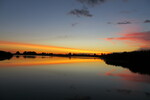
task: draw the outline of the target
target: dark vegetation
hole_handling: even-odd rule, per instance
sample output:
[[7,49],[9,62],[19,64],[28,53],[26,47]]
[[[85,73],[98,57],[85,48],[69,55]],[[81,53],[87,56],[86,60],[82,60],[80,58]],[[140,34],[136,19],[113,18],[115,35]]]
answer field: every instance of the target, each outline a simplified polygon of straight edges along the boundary
[[11,59],[11,57],[14,55],[12,53],[3,51],[0,51],[0,60]]
[[18,50],[15,54],[16,55],[25,55],[26,56],[33,55],[37,56],[35,55],[42,56],[53,56],[66,57],[79,56],[92,57],[99,57],[99,55],[93,54],[80,53],[79,55],[79,53],[75,54],[76,53],[71,54],[73,53],[61,54],[48,53],[42,52],[44,53],[37,53],[33,51],[25,51],[22,53],[21,54]]
[[[106,64],[114,65],[117,66],[121,66],[127,68],[133,72],[144,74],[146,74],[150,75],[150,50],[142,50],[144,51],[140,51],[124,52],[117,53],[103,54],[99,55],[95,54],[89,54],[81,53],[83,54],[79,53],[77,54],[73,53],[75,54],[70,53],[66,54],[60,54],[48,53],[42,52],[44,53],[37,53],[33,51],[26,51],[22,53],[21,54],[18,50],[14,55],[19,58],[20,55],[22,55],[26,58],[35,58],[35,56],[50,56],[67,57],[72,57],[76,56],[87,57],[99,57],[104,60]],[[10,59],[13,55],[13,54],[9,53],[11,52],[0,51],[0,60]]]
[[118,53],[104,54],[99,57],[104,60],[106,64],[114,65],[117,66],[121,66],[127,68],[133,72],[135,72],[143,74],[149,74],[150,76],[150,50],[142,50],[144,51],[140,51],[126,52]]

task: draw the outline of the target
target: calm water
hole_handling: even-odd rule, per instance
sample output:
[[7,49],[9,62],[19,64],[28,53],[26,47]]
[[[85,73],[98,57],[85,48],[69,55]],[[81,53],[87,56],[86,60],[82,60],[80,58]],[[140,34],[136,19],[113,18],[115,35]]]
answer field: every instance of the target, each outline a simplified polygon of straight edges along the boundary
[[13,59],[0,61],[0,100],[113,100],[111,99],[118,100],[150,100],[150,75],[143,75],[129,71],[128,69],[105,64],[105,62],[100,59],[92,58],[74,58],[52,57],[44,57],[38,56],[34,57],[25,57],[21,56],[11,58]]

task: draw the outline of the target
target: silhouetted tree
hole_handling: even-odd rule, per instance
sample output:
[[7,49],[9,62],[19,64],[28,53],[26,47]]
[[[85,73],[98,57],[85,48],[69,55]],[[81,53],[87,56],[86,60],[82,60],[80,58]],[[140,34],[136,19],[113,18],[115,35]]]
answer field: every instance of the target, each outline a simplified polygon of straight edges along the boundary
[[0,51],[0,60],[10,59],[13,55],[12,53],[3,51]]
[[37,53],[33,51],[25,51],[24,50],[23,55],[37,55]]
[[22,54],[18,51],[14,54],[18,55]]
[[27,53],[27,51],[25,51],[24,50],[23,55],[26,55]]
[[69,53],[68,52],[68,56],[71,56],[73,54]]

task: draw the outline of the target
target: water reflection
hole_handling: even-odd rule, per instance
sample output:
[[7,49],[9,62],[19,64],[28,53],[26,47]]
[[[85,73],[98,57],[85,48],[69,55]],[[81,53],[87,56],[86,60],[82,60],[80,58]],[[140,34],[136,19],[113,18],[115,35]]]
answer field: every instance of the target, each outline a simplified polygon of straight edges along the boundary
[[26,58],[36,58],[36,56],[32,55],[26,55],[22,57]]
[[73,58],[67,57],[60,57],[44,56],[15,56],[17,57],[13,57],[8,63],[8,60],[6,60],[0,63],[0,67],[9,67],[24,66],[28,66],[43,65],[56,64],[60,64],[73,63],[88,62],[101,62],[102,60],[97,58],[87,57],[71,57]]
[[117,70],[115,69],[113,69],[109,71],[104,74],[104,75],[109,76],[115,77],[119,77],[124,80],[128,81],[141,82],[142,82],[150,84],[150,76],[148,75],[142,75],[135,73],[134,74],[127,70],[125,70],[121,72],[117,72]]
[[134,73],[129,70],[125,68],[119,67],[115,67],[111,65],[107,65],[103,60],[95,58],[81,57],[80,58],[54,57],[43,56],[27,57],[20,56],[18,57],[14,56],[11,60],[5,60],[0,62],[0,100],[113,100],[111,99],[120,100],[150,100],[150,75],[145,75]]

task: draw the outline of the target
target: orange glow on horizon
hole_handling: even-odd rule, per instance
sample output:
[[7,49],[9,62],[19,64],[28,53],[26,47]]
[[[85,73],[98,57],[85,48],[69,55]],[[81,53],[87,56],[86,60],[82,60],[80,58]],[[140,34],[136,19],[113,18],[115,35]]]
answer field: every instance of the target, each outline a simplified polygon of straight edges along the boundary
[[0,45],[4,47],[2,48],[0,48],[0,49],[4,49],[11,52],[20,51],[20,52],[27,51],[32,51],[41,52],[45,52],[60,53],[70,53],[68,52],[75,53],[107,53],[109,52],[105,52],[90,50],[85,50],[81,49],[69,48],[62,47],[52,46],[42,45],[34,44],[24,43],[12,42],[4,41],[0,41]]

